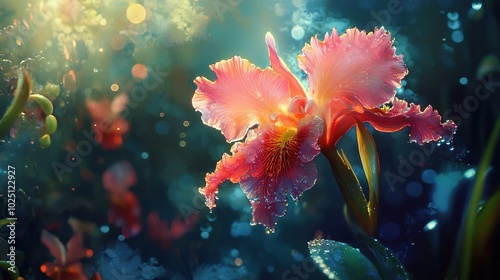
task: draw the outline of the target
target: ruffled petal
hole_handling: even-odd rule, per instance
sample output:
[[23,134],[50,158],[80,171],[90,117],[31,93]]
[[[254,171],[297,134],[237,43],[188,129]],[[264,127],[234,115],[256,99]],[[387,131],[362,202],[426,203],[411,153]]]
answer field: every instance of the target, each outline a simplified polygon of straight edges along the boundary
[[332,138],[334,143],[356,123],[356,119],[362,122],[368,122],[377,130],[383,132],[395,132],[407,126],[411,126],[410,133],[410,141],[420,144],[426,143],[433,141],[443,140],[448,142],[451,141],[456,130],[457,126],[453,121],[449,120],[441,124],[441,117],[437,110],[433,110],[432,106],[428,106],[422,111],[420,106],[412,103],[409,106],[406,101],[393,98],[391,109],[381,109],[377,108],[369,110],[355,110],[337,120],[332,129],[334,132]]
[[193,107],[202,113],[202,120],[208,125],[220,130],[228,142],[238,141],[244,138],[250,127],[269,121],[270,117],[286,113],[290,99],[288,81],[268,68],[262,70],[246,60],[236,56],[231,59],[221,61],[211,66],[217,79],[213,82],[203,77],[196,78],[194,82],[198,87],[192,100]]
[[270,32],[268,32],[265,37],[266,43],[268,47],[269,55],[270,60],[273,71],[282,76],[288,81],[290,90],[290,97],[293,98],[297,96],[306,97],[304,89],[296,77],[289,69],[284,61],[278,56],[275,42],[274,38]]
[[[437,141],[441,139],[447,142],[451,141],[458,126],[453,121],[449,120],[441,124],[442,119],[437,110],[433,110],[432,106],[427,106],[422,112],[420,106],[412,103],[408,106],[406,101],[395,98],[392,101],[392,107],[388,113],[392,118],[404,116],[405,120],[411,128],[410,133],[410,140],[419,144],[427,143],[431,141]],[[369,122],[379,131],[392,132],[393,130],[390,123],[386,124],[375,119]],[[392,126],[397,126],[397,122],[393,122]]]
[[[200,193],[205,196],[206,200],[205,205],[211,209],[215,207],[218,190],[219,185],[226,180],[229,180],[234,183],[240,182],[243,177],[247,176],[247,172],[250,168],[246,158],[240,151],[240,147],[245,144],[239,143],[235,143],[231,149],[232,155],[224,153],[221,160],[217,163],[215,171],[212,173],[207,173],[205,179],[206,185],[202,188],[198,189]],[[245,140],[250,141],[251,135]]]
[[366,108],[375,108],[391,100],[395,93],[395,89],[408,71],[401,55],[395,55],[395,48],[393,47],[390,34],[382,28],[370,33],[353,28],[348,30],[340,37],[334,28],[331,36],[327,33],[323,41],[319,41],[317,37],[313,37],[310,43],[303,48],[303,55],[298,55],[299,65],[308,75],[309,86],[308,97],[315,100],[320,108],[324,108],[329,102],[337,100],[360,104]]
[[323,131],[323,121],[317,117],[310,116],[300,121],[296,129],[278,126],[268,127],[261,131],[252,143],[242,148],[242,153],[246,154],[249,161],[254,163],[249,172],[250,176],[240,181],[242,189],[251,202],[253,210],[253,224],[263,224],[271,230],[274,230],[277,217],[284,215],[287,203],[287,195],[291,195],[294,200],[298,199],[303,192],[313,186],[317,177],[317,170],[313,159],[320,151],[317,141]]
[[199,190],[206,198],[206,205],[211,208],[215,207],[215,202],[218,186],[227,179],[234,183],[239,182],[244,192],[251,203],[253,210],[253,223],[266,225],[270,230],[274,230],[277,217],[284,215],[287,203],[287,195],[291,195],[294,200],[298,199],[303,192],[313,186],[317,177],[317,170],[313,158],[321,152],[317,142],[323,131],[323,121],[318,117],[310,116],[301,120],[297,127],[292,127],[270,123],[250,131],[245,143],[237,143],[233,146],[232,155],[224,154],[222,160],[218,162],[214,173],[207,174],[205,187]]

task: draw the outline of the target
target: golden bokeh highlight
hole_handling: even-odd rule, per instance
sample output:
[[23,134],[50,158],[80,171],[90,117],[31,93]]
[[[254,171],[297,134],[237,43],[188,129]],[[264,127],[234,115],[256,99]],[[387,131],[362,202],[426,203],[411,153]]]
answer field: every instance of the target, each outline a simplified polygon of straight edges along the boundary
[[112,84],[110,88],[111,88],[111,90],[115,92],[118,91],[119,87],[120,86],[116,84]]
[[143,79],[144,79],[147,77],[148,73],[148,71],[145,65],[139,63],[137,64],[136,64],[132,67],[131,71],[134,78]]
[[142,5],[137,3],[133,3],[127,8],[126,13],[127,18],[131,23],[138,24],[142,22],[146,19],[146,9]]

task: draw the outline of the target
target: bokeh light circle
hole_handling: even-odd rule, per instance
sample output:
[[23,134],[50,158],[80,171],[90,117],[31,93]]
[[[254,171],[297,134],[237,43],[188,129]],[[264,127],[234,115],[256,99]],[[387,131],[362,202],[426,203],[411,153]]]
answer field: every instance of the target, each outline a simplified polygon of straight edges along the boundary
[[138,24],[142,22],[146,19],[146,9],[142,5],[137,3],[133,3],[127,8],[126,13],[127,18],[131,23]]

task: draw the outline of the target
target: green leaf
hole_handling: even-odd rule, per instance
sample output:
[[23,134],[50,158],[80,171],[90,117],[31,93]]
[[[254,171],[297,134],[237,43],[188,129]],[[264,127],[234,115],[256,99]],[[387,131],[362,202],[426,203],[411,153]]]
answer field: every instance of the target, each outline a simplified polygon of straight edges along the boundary
[[17,267],[15,266],[12,267],[8,261],[0,261],[0,268],[3,268],[7,273],[12,280],[18,280],[19,276],[19,271]]
[[317,264],[324,274],[330,279],[340,279],[344,280],[355,279],[382,279],[379,273],[371,261],[358,250],[344,243],[331,240],[318,239],[308,242],[309,250],[312,258]]
[[45,124],[47,132],[47,133],[51,135],[54,134],[57,129],[57,119],[52,115],[47,115],[45,119]]
[[39,140],[40,145],[42,148],[46,148],[50,146],[51,144],[51,138],[49,134],[46,134],[42,136]]
[[0,222],[0,230],[1,228],[2,227],[9,224],[9,223],[13,222],[15,223],[16,221],[9,220],[8,218],[3,218],[5,219],[1,219]]
[[491,238],[493,232],[500,222],[500,191],[497,191],[494,195],[485,202],[477,215],[475,225],[475,231],[473,240],[475,240],[473,256],[473,259],[478,259],[486,249],[487,243]]
[[379,158],[375,143],[373,138],[364,124],[363,124],[357,120],[356,128],[359,152],[364,172],[366,176],[369,187],[369,191],[368,212],[370,225],[369,226],[369,233],[373,236],[376,231],[378,216],[379,193],[380,175],[380,167]]
[[370,222],[367,203],[365,196],[358,180],[351,166],[344,153],[340,154],[335,147],[332,148],[322,147],[323,154],[328,158],[330,165],[350,213],[352,214],[361,229],[366,232],[370,232]]
[[359,248],[362,253],[372,262],[379,272],[382,279],[389,279],[400,280],[409,279],[409,277],[401,262],[393,255],[391,251],[380,243],[374,238],[363,233],[359,233],[356,237],[360,244]]
[[43,110],[45,115],[51,115],[53,112],[53,105],[51,101],[46,97],[42,95],[38,94],[32,94],[29,98],[39,104],[42,109]]
[[18,81],[16,90],[14,98],[10,107],[6,111],[0,121],[0,137],[3,137],[8,131],[22,112],[27,102],[30,95],[30,80],[29,76],[27,72],[20,72],[18,76]]
[[477,212],[481,198],[482,198],[487,172],[492,159],[492,157],[500,135],[500,118],[497,120],[492,133],[488,141],[486,148],[483,153],[476,173],[471,196],[467,210],[464,228],[463,243],[461,263],[461,278],[465,279],[470,277],[470,273],[472,257],[473,247],[475,239],[475,230],[478,225],[476,219]]

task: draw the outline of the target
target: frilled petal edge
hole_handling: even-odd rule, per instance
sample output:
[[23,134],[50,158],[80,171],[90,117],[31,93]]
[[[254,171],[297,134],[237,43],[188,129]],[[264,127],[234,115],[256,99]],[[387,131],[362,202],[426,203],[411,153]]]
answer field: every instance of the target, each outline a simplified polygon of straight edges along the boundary
[[313,158],[321,151],[317,142],[323,131],[323,121],[317,117],[310,116],[301,120],[297,127],[289,127],[278,124],[269,124],[250,131],[245,143],[236,143],[233,147],[231,156],[227,154],[223,155],[222,160],[218,162],[214,173],[206,174],[206,186],[199,191],[206,197],[206,205],[211,208],[215,207],[215,200],[219,184],[227,179],[235,183],[240,183],[243,191],[251,203],[253,211],[253,223],[262,224],[274,231],[277,216],[285,215],[288,194],[294,199],[298,199],[303,192],[313,186],[317,177],[317,170]]
[[315,36],[303,49],[303,55],[298,55],[299,65],[308,75],[309,86],[308,97],[314,99],[319,106],[323,107],[333,100],[356,103],[366,108],[375,108],[389,101],[395,94],[395,89],[408,71],[401,55],[396,55],[391,36],[384,28],[376,29],[368,34],[355,28],[350,28],[345,33],[339,36],[335,28],[330,36],[327,32],[322,42]]
[[194,108],[202,113],[202,120],[208,125],[220,130],[228,142],[242,140],[250,127],[269,121],[269,117],[285,114],[291,99],[289,95],[288,81],[274,72],[271,68],[261,69],[252,64],[247,60],[236,56],[228,60],[224,60],[210,66],[215,73],[217,79],[213,82],[204,77],[198,77],[193,81],[198,87],[192,99],[192,104]]
[[420,106],[412,103],[408,104],[406,101],[392,98],[392,108],[377,108],[369,110],[354,110],[345,116],[338,118],[332,129],[335,133],[332,138],[335,143],[344,134],[356,123],[356,119],[362,122],[368,122],[377,130],[383,132],[394,132],[400,130],[405,127],[410,126],[410,141],[422,144],[434,141],[443,140],[449,142],[451,141],[456,130],[457,126],[453,121],[448,120],[441,124],[441,115],[429,105],[422,111]]

